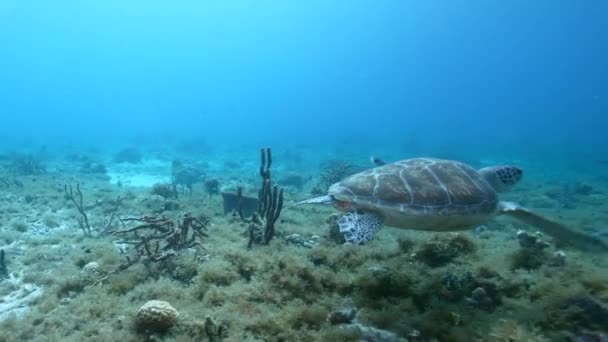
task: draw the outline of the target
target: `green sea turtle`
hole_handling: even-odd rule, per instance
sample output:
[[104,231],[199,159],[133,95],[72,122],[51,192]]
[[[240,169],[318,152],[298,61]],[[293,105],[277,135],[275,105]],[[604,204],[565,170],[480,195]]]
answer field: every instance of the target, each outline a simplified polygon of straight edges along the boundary
[[499,200],[497,193],[508,191],[521,180],[523,173],[521,169],[515,166],[498,166],[488,167],[477,170],[468,165],[458,161],[429,158],[414,158],[383,165],[350,176],[330,187],[326,195],[299,202],[298,204],[331,204],[345,213],[338,221],[339,227],[347,242],[354,244],[363,244],[372,239],[375,233],[384,225],[401,228],[443,232],[470,229],[486,222],[496,215],[509,215],[529,224],[563,242],[570,243],[580,247],[607,247],[601,241],[577,232],[534,213],[514,203]]

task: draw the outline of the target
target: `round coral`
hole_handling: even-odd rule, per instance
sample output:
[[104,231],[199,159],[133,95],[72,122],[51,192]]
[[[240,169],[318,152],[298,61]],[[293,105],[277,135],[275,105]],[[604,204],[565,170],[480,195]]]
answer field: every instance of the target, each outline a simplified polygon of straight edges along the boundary
[[167,302],[158,300],[150,300],[137,310],[136,319],[137,327],[143,330],[163,331],[171,327],[176,324],[178,315],[179,315],[178,311]]

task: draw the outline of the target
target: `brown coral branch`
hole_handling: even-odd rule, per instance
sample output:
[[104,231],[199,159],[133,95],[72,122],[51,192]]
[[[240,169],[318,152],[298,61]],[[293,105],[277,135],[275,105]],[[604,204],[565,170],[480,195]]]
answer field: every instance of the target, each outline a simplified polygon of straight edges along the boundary
[[80,189],[80,185],[81,184],[77,183],[76,188],[76,196],[78,197],[78,201],[74,194],[72,186],[64,185],[64,190],[66,199],[69,199],[75,206],[80,213],[81,217],[77,218],[77,221],[85,236],[92,237],[91,231],[91,227],[88,220],[88,217],[84,208],[83,201],[83,195]]

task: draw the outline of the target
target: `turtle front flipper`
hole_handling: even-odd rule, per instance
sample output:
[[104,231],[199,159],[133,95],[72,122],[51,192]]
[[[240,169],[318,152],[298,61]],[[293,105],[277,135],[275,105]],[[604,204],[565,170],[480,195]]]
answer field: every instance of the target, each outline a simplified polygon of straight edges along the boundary
[[533,226],[539,229],[544,233],[549,235],[555,238],[559,244],[571,245],[579,249],[590,251],[608,251],[608,244],[600,239],[573,230],[559,223],[550,220],[532,212],[512,202],[500,202],[499,207],[499,214],[505,214],[513,217],[525,223]]
[[346,242],[356,245],[361,245],[372,240],[376,232],[380,230],[383,225],[383,218],[377,214],[364,212],[348,212],[341,217],[337,222],[340,232],[344,235]]

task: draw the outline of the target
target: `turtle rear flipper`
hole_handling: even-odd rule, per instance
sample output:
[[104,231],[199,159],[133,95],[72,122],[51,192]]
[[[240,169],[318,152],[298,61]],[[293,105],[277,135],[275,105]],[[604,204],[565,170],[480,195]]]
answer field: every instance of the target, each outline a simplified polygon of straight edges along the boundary
[[383,225],[383,218],[376,214],[361,212],[350,212],[343,215],[337,222],[340,232],[344,235],[346,242],[356,245],[361,245],[372,240],[376,232],[380,230]]
[[323,196],[316,197],[302,201],[296,203],[296,205],[309,204],[331,204],[335,202],[335,199],[331,196],[327,195],[323,195]]
[[559,223],[550,220],[532,212],[512,202],[501,202],[499,208],[499,213],[511,216],[523,222],[539,229],[544,233],[554,237],[560,245],[571,245],[579,249],[590,251],[608,251],[608,244],[600,239],[587,235],[583,233],[574,231],[567,227]]

